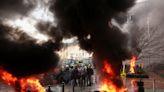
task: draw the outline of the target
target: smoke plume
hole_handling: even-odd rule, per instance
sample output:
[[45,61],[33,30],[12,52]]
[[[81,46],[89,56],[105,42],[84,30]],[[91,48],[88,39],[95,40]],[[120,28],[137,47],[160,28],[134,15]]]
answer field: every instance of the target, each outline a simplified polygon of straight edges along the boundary
[[30,3],[30,0],[1,0],[0,5],[0,15],[1,15],[0,19],[5,18],[10,18],[8,17],[13,18],[14,16],[21,15],[26,15],[33,7],[34,9],[34,4]]
[[[137,61],[144,63],[145,66],[150,64],[151,63],[163,61],[163,50],[162,50],[164,45],[162,43],[164,42],[163,37],[164,33],[163,29],[164,29],[163,21],[164,17],[163,13],[164,5],[164,1],[162,0],[144,0],[144,2],[138,3],[129,11],[129,16],[131,16],[127,24],[129,29],[132,36],[133,44],[132,42],[133,47],[137,53],[138,57],[139,60]],[[144,62],[148,60],[150,62]]]
[[29,76],[35,74],[43,73],[57,66],[59,59],[58,55],[54,52],[61,48],[62,33],[55,27],[53,14],[50,13],[49,8],[50,5],[49,0],[1,0],[0,7],[0,45],[1,43],[0,50],[0,66],[14,75],[14,76],[21,77]]
[[102,68],[102,61],[107,59],[112,66],[117,75],[119,75],[119,73],[122,61],[123,60],[130,57],[130,50],[126,47],[128,47],[128,38],[127,34],[123,33],[122,33],[120,29],[112,25],[111,20],[115,16],[120,13],[122,12],[126,12],[128,8],[129,8],[134,5],[134,0],[68,0],[56,0],[51,8],[52,12],[53,11],[57,18],[58,26],[62,31],[64,35],[66,34],[70,34],[73,36],[77,36],[81,48],[93,53],[94,61],[93,63],[96,63],[98,70]]
[[[34,74],[37,74],[48,71],[48,70],[53,68],[56,66],[59,59],[57,54],[53,53],[55,49],[53,47],[57,44],[51,43],[53,42],[48,42],[41,45],[36,44],[34,40],[34,39],[23,33],[17,33],[19,37],[15,37],[18,39],[9,39],[10,35],[10,33],[14,30],[10,27],[8,27],[1,24],[0,27],[0,45],[1,43],[0,50],[0,65],[5,69],[11,73],[18,77],[26,76]],[[12,36],[13,38],[13,35]]]
[[[57,27],[51,22],[55,22],[53,19],[47,20],[48,14],[44,18],[37,14],[39,12],[30,13],[31,5],[33,9],[35,4],[30,0],[2,0],[0,6],[1,7],[0,12],[2,22],[4,22],[3,17],[5,15],[10,15],[15,14],[22,15],[27,14],[25,19],[31,21],[38,22],[32,25],[38,28],[31,28],[35,31],[38,29],[40,33],[46,34],[52,39],[42,44],[36,44],[35,39],[28,35],[20,32],[14,33],[12,26],[11,28],[5,25],[1,25],[0,30],[1,30],[0,35],[1,35],[0,40],[0,45],[1,43],[0,50],[0,64],[7,70],[17,76],[23,76],[40,73],[45,71],[57,65],[58,58],[54,51],[59,50],[61,46],[61,41],[63,37],[72,37],[76,36],[82,49],[86,50],[89,52],[93,52],[94,59],[94,63],[96,63],[98,69],[102,69],[102,61],[107,59],[112,66],[118,76],[120,70],[122,60],[130,57],[130,50],[128,47],[128,36],[119,29],[112,24],[111,19],[120,14],[127,11],[130,7],[134,5],[134,0],[55,0],[50,8],[53,13],[57,19]],[[50,3],[45,2],[45,4],[43,4],[38,0],[39,4],[36,8],[37,11],[41,7],[38,6],[43,6],[48,5],[48,8]],[[47,7],[45,12],[39,11],[42,14],[47,13]],[[34,19],[32,21],[29,17]],[[29,29],[26,29],[26,33]],[[28,24],[28,22],[25,23]]]

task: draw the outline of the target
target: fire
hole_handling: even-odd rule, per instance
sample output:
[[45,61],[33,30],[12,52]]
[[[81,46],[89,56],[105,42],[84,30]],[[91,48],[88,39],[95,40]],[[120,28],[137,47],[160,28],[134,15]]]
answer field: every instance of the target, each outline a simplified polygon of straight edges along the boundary
[[103,91],[101,92],[105,91],[106,92],[126,92],[127,90],[127,89],[123,87],[119,88],[110,80],[109,79],[105,79],[102,83],[102,85],[100,89],[101,90]]
[[11,74],[6,71],[2,70],[0,70],[0,75],[2,79],[3,80],[5,80],[3,81],[9,85],[11,85],[15,84],[15,83],[18,79]]
[[[136,60],[136,56],[132,56],[132,59],[130,61],[130,71],[129,69],[130,73],[134,74],[135,72]],[[132,79],[131,82],[131,87],[133,91],[138,92],[134,90],[136,90],[136,84],[134,79]]]
[[111,65],[106,61],[104,61],[104,66],[102,70],[103,73],[107,74],[107,77],[103,78],[101,82],[101,87],[100,88],[101,92],[125,92],[128,90],[126,88],[122,86],[120,89],[120,87],[116,87],[118,86],[112,81],[116,78],[116,76],[113,70]]
[[[116,92],[116,87],[112,84],[108,84],[111,82],[107,83],[104,83],[101,89],[102,90],[104,90],[108,92]],[[109,85],[109,86],[108,87],[108,85]]]
[[104,68],[101,70],[104,72],[110,75],[111,75],[111,77],[115,76],[114,71],[112,69],[111,65],[106,62],[108,61],[104,61]]
[[130,71],[129,69],[130,73],[135,73],[135,69],[136,61],[136,57],[134,56],[132,56],[132,59],[130,61]]
[[28,79],[24,78],[22,79],[20,79],[20,82],[21,86],[20,84],[21,88],[21,92],[26,92],[27,89],[28,91],[28,89],[33,92],[45,92],[44,86],[43,88],[38,79],[34,78],[26,78]]
[[2,69],[0,69],[0,76],[3,81],[7,84],[12,86],[16,86],[17,82],[19,84],[20,88],[20,92],[25,92],[29,90],[33,92],[46,92],[46,90],[42,86],[39,81],[39,79],[33,77],[27,78],[21,78],[19,79],[8,72]]

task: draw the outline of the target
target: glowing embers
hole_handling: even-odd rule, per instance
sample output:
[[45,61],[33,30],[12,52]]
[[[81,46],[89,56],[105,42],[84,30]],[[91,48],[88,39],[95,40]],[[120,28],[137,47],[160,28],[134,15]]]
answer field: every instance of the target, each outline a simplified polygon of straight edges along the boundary
[[114,70],[112,69],[112,65],[108,63],[108,61],[107,60],[103,62],[103,67],[101,72],[103,73],[101,74],[105,74],[103,75],[105,76],[101,75],[101,84],[100,88],[101,92],[125,92],[128,90],[126,88],[122,86],[123,87],[118,87],[115,83],[114,81],[117,80]]
[[18,78],[13,76],[13,75],[6,71],[1,68],[0,71],[0,76],[1,78],[4,82],[5,83],[11,86],[13,86],[17,89],[15,90],[19,90],[21,92],[25,92],[29,91],[34,92],[45,92],[46,90],[42,86],[39,81],[39,79],[32,77],[26,78],[22,78],[18,79]]
[[134,56],[132,56],[132,59],[130,61],[130,68],[129,72],[131,73],[135,73],[136,60],[136,57]]

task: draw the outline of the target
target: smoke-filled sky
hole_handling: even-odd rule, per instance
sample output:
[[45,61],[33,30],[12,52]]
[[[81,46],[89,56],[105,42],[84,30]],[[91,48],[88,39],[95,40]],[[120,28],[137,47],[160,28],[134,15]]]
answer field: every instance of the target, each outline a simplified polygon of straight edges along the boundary
[[0,66],[17,76],[19,77],[42,73],[47,71],[57,66],[57,62],[59,61],[59,57],[58,56],[54,51],[59,50],[60,46],[60,42],[63,38],[59,35],[62,33],[55,31],[57,29],[55,23],[54,16],[49,10],[50,4],[49,0],[1,0],[0,3],[0,36],[1,34],[0,41]]
[[[79,0],[0,0],[0,35],[1,35],[0,40],[0,59],[0,63],[2,67],[13,73],[18,76],[24,76],[44,72],[56,66],[59,59],[57,54],[54,52],[59,50],[62,46],[62,41],[67,38],[76,37],[81,48],[89,52],[94,52],[94,58],[99,62],[104,59],[110,59],[118,63],[111,62],[114,67],[120,66],[122,60],[129,58],[131,55],[131,45],[129,33],[124,33],[121,28],[123,26],[118,27],[120,23],[122,25],[126,22],[127,15],[125,14],[128,10],[130,14],[134,14],[137,21],[135,21],[139,27],[142,23],[143,17],[147,14],[151,14],[150,11],[154,10],[153,13],[156,13],[157,9],[161,9],[162,8],[162,0],[149,0],[151,6],[157,7],[157,3],[161,5],[161,7],[154,8],[148,6],[144,7],[139,3],[147,4],[145,0],[138,0],[135,6],[135,0]],[[118,25],[116,27],[111,19],[115,19]],[[161,19],[152,22],[155,24],[161,20]],[[157,14],[162,18],[160,13]],[[129,27],[128,22],[126,26]]]

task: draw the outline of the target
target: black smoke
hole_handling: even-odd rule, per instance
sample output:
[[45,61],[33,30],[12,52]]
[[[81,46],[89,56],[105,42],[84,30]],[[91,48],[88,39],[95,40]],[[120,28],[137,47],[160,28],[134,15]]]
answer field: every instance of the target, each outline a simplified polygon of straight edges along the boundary
[[122,12],[120,13],[116,16],[114,16],[114,18],[118,24],[119,23],[121,25],[127,22],[128,20],[128,15],[126,13]]
[[0,66],[1,66],[6,70],[18,77],[23,77],[31,75],[36,74],[42,73],[54,68],[57,64],[59,60],[58,55],[53,52],[57,49],[53,48],[56,46],[57,48],[58,44],[57,43],[53,43],[50,41],[41,45],[36,44],[34,40],[30,37],[28,35],[21,33],[19,34],[20,38],[21,39],[17,39],[17,41],[13,41],[8,38],[8,37],[10,33],[11,32],[15,30],[12,28],[1,24],[0,27]]
[[33,4],[29,2],[25,2],[25,0],[1,0],[0,3],[0,13],[1,17],[0,18],[6,17],[4,18],[8,17],[6,18],[10,17],[11,19],[13,16],[17,16],[18,14],[21,15],[26,15],[33,7],[34,9],[34,4]]
[[[58,56],[54,52],[55,50],[59,50],[60,48],[61,41],[63,37],[68,37],[75,36],[78,38],[81,48],[93,53],[94,61],[98,67],[96,67],[102,69],[102,61],[107,59],[112,65],[117,75],[118,75],[120,70],[121,65],[121,61],[125,59],[130,57],[130,53],[128,48],[128,37],[126,34],[122,33],[120,29],[112,25],[111,20],[115,16],[116,16],[121,12],[126,12],[128,8],[134,5],[134,0],[54,0],[53,4],[51,7],[51,11],[53,11],[57,19],[57,27],[50,28],[50,31],[46,32],[45,33],[50,35],[54,41],[50,41],[41,45],[35,44],[35,41],[28,36],[24,34],[22,38],[25,41],[13,41],[8,39],[7,36],[10,32],[12,28],[1,25],[0,28],[0,65],[7,70],[12,73],[16,76],[20,76],[20,77],[39,73],[44,72],[56,66],[58,61]],[[29,11],[30,8],[24,4],[23,0],[2,0],[0,4],[0,12],[2,12],[0,15],[12,15],[12,12],[17,13],[24,14]],[[40,30],[46,30],[47,26],[39,25]]]
[[[126,12],[130,7],[134,5],[134,0],[56,0],[51,8],[52,12],[53,11],[57,18],[58,23],[58,27],[62,30],[63,34],[70,34],[73,36],[77,36],[80,44],[81,48],[93,53],[94,61],[94,63],[96,63],[98,70],[102,69],[102,64],[103,60],[108,60],[111,65],[112,63],[112,67],[118,76],[121,68],[122,59],[123,60],[129,58],[131,55],[130,50],[126,47],[128,47],[128,37],[126,34],[122,33],[120,29],[112,25],[111,20],[115,16],[122,12]],[[87,37],[90,36],[89,38]]]
[[[42,44],[36,44],[37,40],[34,39],[29,36],[18,28],[13,28],[5,24],[6,25],[2,24],[6,22],[5,18],[6,20],[15,19],[18,17],[22,16],[22,18],[27,17],[28,17],[28,15],[38,4],[39,3],[44,2],[40,0],[1,0],[0,3],[0,67],[2,67],[14,75],[18,77],[22,77],[29,76],[35,74],[43,73],[57,66],[59,59],[58,55],[54,52],[61,48],[62,33],[55,27],[50,26],[53,24],[46,23],[39,21],[40,25],[39,23],[38,29],[41,33],[46,34],[51,38],[49,41]],[[30,32],[30,29],[26,29],[29,30]],[[35,25],[34,25],[32,26],[37,26]]]

